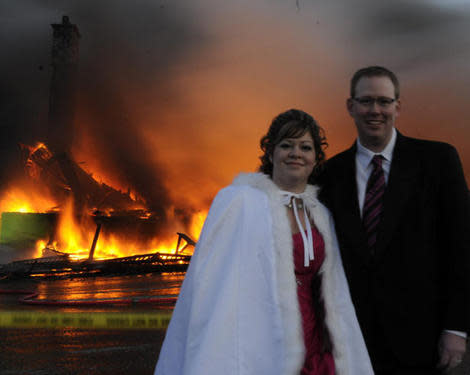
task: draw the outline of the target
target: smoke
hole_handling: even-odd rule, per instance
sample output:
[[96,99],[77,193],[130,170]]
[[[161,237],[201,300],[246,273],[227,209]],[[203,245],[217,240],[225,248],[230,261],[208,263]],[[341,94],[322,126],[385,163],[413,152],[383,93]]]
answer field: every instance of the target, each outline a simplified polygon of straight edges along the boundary
[[[177,102],[178,98],[172,89],[169,71],[172,66],[187,55],[193,43],[192,39],[197,35],[197,28],[193,26],[190,18],[181,13],[175,15],[166,11],[165,5],[145,2],[135,7],[129,7],[126,2],[112,2],[112,10],[109,11],[111,2],[105,5],[101,3],[81,27],[85,47],[80,60],[80,80],[77,122],[78,143],[75,153],[83,160],[87,161],[95,160],[91,164],[98,165],[105,176],[132,190],[146,201],[149,209],[164,216],[166,209],[171,203],[165,184],[166,176],[164,170],[154,155],[154,151],[142,132],[138,122],[139,114],[145,106],[150,105],[156,115],[164,112],[169,103]],[[86,6],[79,6],[78,15],[87,12]],[[159,132],[159,124],[154,124],[154,132]]]

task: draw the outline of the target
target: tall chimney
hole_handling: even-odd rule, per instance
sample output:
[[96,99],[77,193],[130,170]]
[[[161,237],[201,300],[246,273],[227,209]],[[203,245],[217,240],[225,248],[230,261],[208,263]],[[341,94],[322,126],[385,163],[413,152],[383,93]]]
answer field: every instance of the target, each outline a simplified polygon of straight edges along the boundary
[[49,106],[49,119],[46,143],[54,155],[60,166],[62,172],[72,191],[73,195],[76,214],[80,216],[85,205],[85,196],[81,188],[74,164],[71,159],[70,150],[73,143],[75,103],[77,84],[80,34],[77,26],[70,23],[68,16],[63,16],[61,24],[52,24],[53,32],[52,59],[52,71]]
[[52,57],[52,74],[50,91],[49,112],[49,119],[47,139],[48,146],[56,153],[67,152],[69,151],[73,141],[73,126],[75,106],[79,51],[79,42],[80,34],[77,26],[70,23],[68,16],[63,16],[62,24],[52,24],[53,32]]

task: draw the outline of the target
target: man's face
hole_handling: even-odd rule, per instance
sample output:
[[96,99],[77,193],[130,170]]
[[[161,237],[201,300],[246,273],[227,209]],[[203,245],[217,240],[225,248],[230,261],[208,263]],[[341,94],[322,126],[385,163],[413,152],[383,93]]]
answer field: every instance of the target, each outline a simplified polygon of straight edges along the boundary
[[376,77],[362,77],[357,83],[355,90],[355,97],[347,99],[347,108],[356,125],[359,138],[362,144],[373,151],[378,152],[382,151],[388,143],[391,137],[396,118],[399,114],[400,107],[400,103],[399,99],[395,99],[395,92],[393,82],[387,77],[381,75]]

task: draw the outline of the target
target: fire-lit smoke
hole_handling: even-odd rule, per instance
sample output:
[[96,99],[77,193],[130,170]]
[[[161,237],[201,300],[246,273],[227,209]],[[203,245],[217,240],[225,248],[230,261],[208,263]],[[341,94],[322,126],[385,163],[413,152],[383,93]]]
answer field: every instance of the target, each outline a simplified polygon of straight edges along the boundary
[[[93,40],[81,62],[82,88],[80,92],[79,129],[93,139],[95,152],[110,149],[105,168],[130,185],[158,206],[176,202],[192,209],[208,204],[216,191],[241,170],[255,170],[258,164],[258,141],[275,115],[291,107],[301,108],[313,114],[325,129],[330,145],[328,152],[330,156],[350,145],[355,137],[355,129],[345,109],[349,78],[356,69],[365,65],[380,64],[395,70],[402,82],[403,113],[397,126],[407,135],[448,141],[455,144],[462,155],[468,176],[470,171],[470,155],[466,153],[465,99],[468,95],[467,54],[469,9],[442,5],[439,1],[401,1],[390,4],[366,0],[325,2],[296,1],[219,1],[200,0],[193,2],[162,3],[136,24],[132,17],[124,19],[118,11],[104,17],[104,25],[87,29],[87,19],[83,25],[76,19],[84,35]],[[143,181],[133,177],[134,166],[140,177],[140,169],[155,171]],[[91,149],[81,146],[83,161]],[[131,12],[136,16],[144,12],[144,6]]]
[[[462,158],[467,178],[470,174],[469,131],[465,99],[470,95],[469,41],[470,9],[463,2],[430,0],[379,2],[370,0],[321,2],[305,0],[261,0],[219,1],[211,0],[143,1],[132,3],[122,0],[93,2],[85,0],[55,1],[0,5],[16,16],[0,25],[0,34],[9,47],[9,59],[2,59],[2,97],[7,109],[2,119],[3,167],[12,165],[12,154],[17,142],[31,143],[43,139],[46,126],[51,33],[50,23],[59,22],[64,13],[79,27],[82,37],[80,41],[79,82],[73,156],[77,162],[99,180],[144,200],[149,208],[162,214],[162,232],[172,233],[189,227],[195,216],[205,212],[217,190],[229,182],[237,172],[257,169],[259,153],[258,143],[272,118],[281,111],[294,107],[310,112],[325,129],[329,145],[327,153],[331,156],[352,144],[355,134],[354,126],[345,109],[350,77],[356,69],[368,65],[384,65],[395,71],[401,80],[403,109],[398,124],[398,129],[407,135],[450,142],[456,146]],[[2,167],[2,184],[12,178]]]

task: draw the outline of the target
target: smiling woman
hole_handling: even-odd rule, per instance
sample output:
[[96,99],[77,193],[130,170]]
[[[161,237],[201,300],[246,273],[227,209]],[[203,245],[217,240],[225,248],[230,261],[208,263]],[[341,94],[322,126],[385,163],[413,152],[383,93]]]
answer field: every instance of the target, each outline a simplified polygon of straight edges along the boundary
[[289,190],[299,194],[304,191],[308,178],[312,172],[315,165],[315,150],[313,140],[311,134],[307,132],[298,138],[285,138],[276,146],[272,157],[273,167],[273,174],[272,179],[278,186],[284,190]]
[[[275,180],[279,177],[273,177],[273,170],[277,169],[276,174],[282,174],[281,167],[287,167],[289,162],[294,169],[298,163],[309,168],[304,170],[306,175],[304,183],[313,183],[325,159],[325,149],[328,145],[323,130],[309,114],[299,110],[292,109],[278,115],[273,121],[267,133],[260,141],[260,147],[264,153],[260,158],[261,162],[260,171],[268,175]],[[283,160],[284,166],[281,163],[280,158],[287,160]]]
[[277,115],[261,142],[262,155],[260,173],[242,174],[229,186],[219,192],[212,204],[185,278],[160,354],[155,373],[159,375],[196,375],[215,374],[236,375],[263,374],[302,375],[368,375],[373,373],[351,300],[338,249],[334,227],[329,212],[317,199],[317,187],[310,184],[323,161],[326,142],[321,129],[313,118],[303,111],[293,109]]

